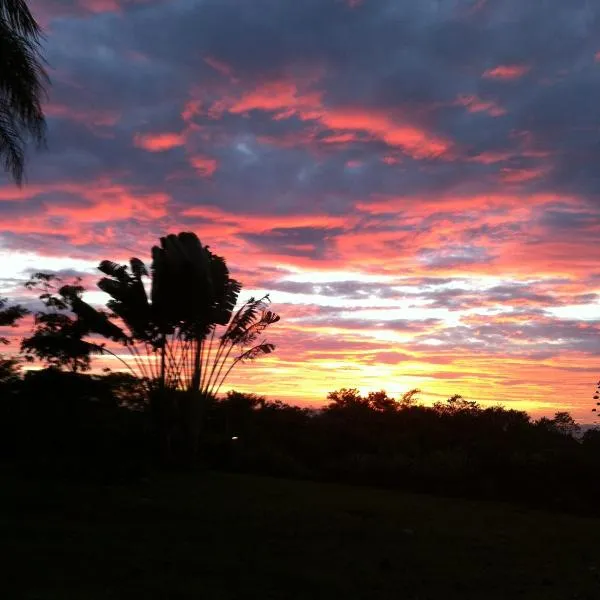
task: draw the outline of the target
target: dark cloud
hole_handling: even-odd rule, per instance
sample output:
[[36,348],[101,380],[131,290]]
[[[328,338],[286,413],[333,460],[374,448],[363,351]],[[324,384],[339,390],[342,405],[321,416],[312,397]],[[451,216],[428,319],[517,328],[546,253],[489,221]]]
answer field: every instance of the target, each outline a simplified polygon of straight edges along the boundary
[[[314,354],[368,351],[365,362],[393,362],[398,357],[368,335],[383,329],[408,340],[406,350],[426,356],[429,363],[449,364],[458,356],[502,355],[540,361],[571,351],[598,356],[598,323],[559,319],[550,309],[598,302],[597,248],[600,237],[600,139],[598,130],[600,86],[600,5],[587,0],[476,2],[472,0],[366,0],[352,8],[345,0],[33,0],[33,9],[47,29],[45,48],[53,82],[48,103],[48,150],[30,154],[27,187],[17,191],[4,176],[0,190],[0,240],[3,251],[18,249],[46,255],[87,259],[145,257],[151,244],[163,233],[191,228],[230,260],[233,272],[250,287],[290,294],[310,294],[345,307],[284,305],[283,310],[298,324],[315,328],[284,343],[298,352],[315,342]],[[296,268],[369,272],[382,280],[296,283],[284,279]],[[422,319],[376,319],[382,304],[391,309],[407,304],[424,309]],[[342,328],[361,339],[333,339],[319,327]],[[476,377],[475,372],[440,368],[439,378]],[[351,312],[372,302],[368,320]],[[14,272],[0,282],[13,287]],[[475,284],[486,275],[495,280]]]

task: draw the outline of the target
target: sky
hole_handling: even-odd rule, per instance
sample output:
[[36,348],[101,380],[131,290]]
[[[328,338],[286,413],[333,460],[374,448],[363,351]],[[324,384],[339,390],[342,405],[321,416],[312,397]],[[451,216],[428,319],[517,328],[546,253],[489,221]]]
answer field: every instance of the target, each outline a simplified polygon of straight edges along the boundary
[[268,291],[281,320],[267,336],[278,347],[275,355],[237,371],[228,387],[302,404],[322,404],[328,392],[345,386],[399,394],[418,386],[426,403],[460,394],[471,400],[525,410],[537,416],[567,409],[582,421],[590,421],[594,386],[600,375],[600,3],[586,0],[223,0],[31,0],[30,7],[46,31],[44,50],[53,84],[45,108],[48,121],[48,149],[28,154],[27,184],[20,189],[0,174],[0,292],[13,298],[22,296],[22,281],[37,270],[82,274],[93,290],[99,260],[149,259],[149,249],[163,234],[193,230],[212,251],[226,257],[233,276],[245,283],[241,299]]

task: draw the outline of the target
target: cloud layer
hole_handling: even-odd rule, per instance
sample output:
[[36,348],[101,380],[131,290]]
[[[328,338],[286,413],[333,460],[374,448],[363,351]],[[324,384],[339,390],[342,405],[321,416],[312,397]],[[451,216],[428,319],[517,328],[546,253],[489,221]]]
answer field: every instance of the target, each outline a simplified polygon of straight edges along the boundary
[[269,290],[284,319],[272,339],[279,347],[277,356],[240,374],[232,385],[281,397],[317,402],[331,389],[342,385],[399,392],[418,385],[430,400],[453,393],[545,413],[564,407],[586,419],[600,360],[600,108],[600,8],[585,0],[548,0],[543,6],[520,1],[274,0],[172,0],[34,0],[32,8],[47,30],[46,54],[54,81],[46,111],[49,119],[49,150],[30,157],[28,184],[20,190],[4,179],[0,188],[0,253],[10,266],[1,280],[9,293],[32,262],[64,268],[67,257],[88,271],[102,258],[125,259],[134,254],[145,256],[159,235],[189,228],[225,257],[250,291]]

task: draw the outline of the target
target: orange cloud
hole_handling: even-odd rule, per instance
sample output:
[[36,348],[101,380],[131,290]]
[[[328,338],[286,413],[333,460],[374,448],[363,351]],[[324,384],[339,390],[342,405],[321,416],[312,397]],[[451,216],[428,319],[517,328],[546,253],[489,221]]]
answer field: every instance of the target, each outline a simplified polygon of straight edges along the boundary
[[[355,140],[358,132],[363,132],[392,146],[398,147],[415,158],[427,158],[438,157],[448,152],[452,145],[450,141],[413,124],[407,116],[390,114],[377,110],[358,107],[348,108],[328,108],[323,103],[322,92],[309,88],[315,81],[314,77],[298,83],[289,79],[262,83],[238,98],[223,98],[213,103],[208,112],[212,118],[219,118],[225,111],[235,114],[244,114],[257,110],[274,113],[273,120],[281,120],[294,116],[306,121],[315,121],[323,128],[331,130],[321,141],[325,143],[340,144]],[[190,109],[186,106],[185,113],[189,114]],[[309,139],[315,137],[312,132]],[[487,109],[494,111],[493,106]]]
[[216,171],[218,162],[214,159],[202,156],[194,156],[189,159],[191,164],[202,177],[209,177]]
[[483,77],[492,79],[511,80],[520,78],[530,71],[531,67],[527,65],[521,65],[515,64],[513,65],[499,65],[491,69],[487,70],[483,73]]
[[425,158],[438,157],[448,152],[452,145],[451,142],[417,127],[395,119],[383,113],[371,112],[361,109],[336,109],[322,113],[320,118],[321,122],[330,129],[341,131],[364,131],[379,139],[384,140],[388,145],[398,147],[408,154],[415,158]]
[[185,136],[182,134],[166,132],[167,133],[162,133],[136,134],[134,138],[134,145],[150,152],[162,152],[185,145]]
[[[34,216],[24,216],[7,223],[6,230],[22,232],[33,232],[72,236],[78,229],[77,223],[85,224],[112,221],[120,221],[133,218],[147,221],[163,218],[167,213],[167,206],[171,199],[166,193],[141,191],[126,186],[112,183],[106,180],[97,180],[82,184],[57,182],[53,184],[28,186],[22,189],[0,188],[0,202],[18,202],[23,203],[49,193],[62,193],[80,198],[78,202],[54,199],[50,202],[43,202],[41,210]],[[61,226],[51,219],[59,216],[62,220]]]
[[228,107],[229,112],[236,114],[245,113],[254,110],[261,110],[276,113],[275,119],[281,119],[296,115],[300,115],[303,119],[318,118],[321,108],[321,93],[317,91],[301,92],[295,82],[283,80],[265,83],[246,93]]
[[92,189],[81,195],[88,201],[89,205],[76,206],[70,205],[61,205],[57,202],[52,202],[47,205],[46,213],[48,217],[59,216],[83,223],[87,223],[124,220],[134,218],[142,220],[151,220],[161,218],[166,215],[166,206],[169,201],[169,196],[161,193],[136,193],[117,185],[110,185],[104,188]]

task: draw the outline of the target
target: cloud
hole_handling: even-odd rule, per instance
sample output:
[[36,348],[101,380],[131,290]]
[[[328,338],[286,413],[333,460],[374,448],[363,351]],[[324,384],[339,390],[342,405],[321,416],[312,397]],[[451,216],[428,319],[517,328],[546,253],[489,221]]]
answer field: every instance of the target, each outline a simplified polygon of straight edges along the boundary
[[18,190],[5,178],[0,186],[0,259],[7,262],[25,249],[42,261],[146,258],[155,239],[168,232],[192,230],[224,256],[250,292],[270,291],[285,315],[277,334],[278,354],[231,384],[317,402],[332,386],[353,385],[400,392],[418,385],[431,400],[453,390],[487,402],[502,400],[541,412],[554,402],[576,404],[584,415],[588,372],[597,362],[595,309],[600,283],[597,255],[600,191],[597,115],[600,8],[584,0],[550,0],[543,11],[536,3],[409,0],[258,0],[254,2],[183,0],[36,0],[30,5],[48,32],[44,47],[53,82],[48,103],[48,150],[28,154],[28,185]]
[[519,79],[529,72],[530,68],[528,65],[500,65],[487,70],[483,74],[484,79],[485,78],[507,80]]
[[138,147],[151,152],[162,152],[185,145],[185,137],[178,133],[168,133],[144,134],[136,134],[134,140],[134,144]]
[[192,156],[190,161],[195,170],[203,177],[210,177],[216,170],[218,165],[217,160],[203,156]]

